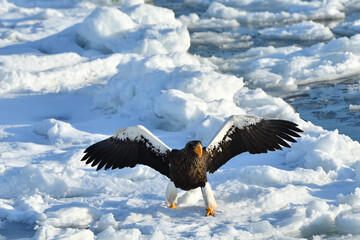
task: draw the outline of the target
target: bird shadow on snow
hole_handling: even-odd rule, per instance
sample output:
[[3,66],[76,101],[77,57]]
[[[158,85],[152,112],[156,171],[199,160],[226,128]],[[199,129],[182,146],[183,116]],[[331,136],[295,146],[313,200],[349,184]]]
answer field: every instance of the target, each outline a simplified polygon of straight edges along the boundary
[[[205,218],[210,218],[205,216],[205,208],[200,206],[190,206],[180,207],[177,209],[173,209],[169,208],[166,204],[159,204],[143,208],[141,207],[134,207],[130,209],[123,210],[123,212],[119,215],[114,214],[116,221],[120,222],[119,228],[124,229],[131,229],[136,228],[140,230],[142,234],[147,235],[153,234],[156,229],[156,226],[160,226],[164,227],[168,229],[167,231],[173,232],[174,231],[181,236],[186,237],[196,237],[188,230],[193,228],[202,224]],[[199,221],[194,221],[195,218]],[[182,226],[179,229],[179,224]]]
[[146,201],[142,205],[139,201],[138,207],[132,204],[128,206],[129,199],[122,200],[118,201],[114,200],[106,201],[102,202],[101,206],[95,207],[104,214],[112,213],[119,224],[119,228],[124,229],[130,229],[137,228],[145,235],[151,234],[154,230],[154,221],[161,225],[166,224],[176,224],[177,221],[180,221],[184,224],[193,224],[194,219],[204,216],[205,218],[205,208],[202,206],[184,206],[177,209],[169,208],[164,199],[160,200],[160,196],[151,194],[141,194],[140,199],[146,198],[151,200],[150,202]]
[[[194,217],[205,216],[205,206],[201,199],[201,202],[198,195],[199,190],[197,193],[179,192],[180,197],[177,205],[178,209],[174,209],[170,208],[166,202],[165,194],[142,193],[129,196],[122,196],[126,199],[119,200],[116,198],[110,200],[106,200],[102,201],[100,206],[98,206],[99,210],[104,211],[108,213],[112,213],[116,216],[122,216],[128,215],[132,213],[139,213],[147,215],[151,215],[152,217],[157,218],[161,215],[173,218],[174,217]],[[190,200],[186,198],[193,198]]]
[[1,224],[0,235],[4,237],[4,239],[15,239],[26,238],[30,238],[34,236],[36,232],[36,230],[34,230],[35,225],[21,222],[14,222],[2,221]]

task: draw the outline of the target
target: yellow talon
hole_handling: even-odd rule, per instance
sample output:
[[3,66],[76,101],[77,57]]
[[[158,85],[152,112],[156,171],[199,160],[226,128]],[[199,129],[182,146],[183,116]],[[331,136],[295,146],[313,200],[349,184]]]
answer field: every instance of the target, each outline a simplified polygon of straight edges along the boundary
[[177,208],[173,202],[169,207],[169,208],[176,209],[177,209]]
[[214,210],[213,209],[209,207],[210,208],[206,209],[207,213],[206,216],[209,216],[210,215],[214,217]]

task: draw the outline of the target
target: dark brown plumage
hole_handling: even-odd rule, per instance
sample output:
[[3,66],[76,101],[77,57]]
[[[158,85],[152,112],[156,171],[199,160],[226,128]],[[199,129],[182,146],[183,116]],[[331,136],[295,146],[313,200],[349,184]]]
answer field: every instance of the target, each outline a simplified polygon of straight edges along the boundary
[[[182,150],[171,149],[162,142],[145,128],[141,126],[131,127],[119,130],[111,137],[92,145],[85,150],[85,156],[81,159],[93,167],[97,166],[97,171],[105,166],[105,170],[128,167],[134,167],[138,164],[146,165],[166,176],[175,184],[176,188],[180,188],[184,190],[189,190],[200,187],[204,190],[207,183],[207,172],[213,173],[233,157],[244,152],[248,152],[252,154],[264,153],[271,151],[279,150],[283,147],[291,147],[286,141],[292,142],[296,142],[295,137],[300,137],[297,133],[302,132],[295,123],[286,120],[270,119],[264,119],[253,116],[237,116],[229,117],[211,142],[208,147],[203,147],[201,141],[194,141],[188,142]],[[207,213],[213,215],[213,212]],[[205,202],[207,202],[204,195]]]
[[178,150],[174,150],[169,154],[170,170],[170,180],[174,182],[175,186],[184,190],[189,190],[194,189],[198,187],[204,187],[205,183],[207,182],[207,178],[206,174],[207,170],[207,162],[208,154],[203,150],[204,152],[201,157],[193,150],[197,147],[203,148],[200,141],[192,141],[187,143],[184,149]]

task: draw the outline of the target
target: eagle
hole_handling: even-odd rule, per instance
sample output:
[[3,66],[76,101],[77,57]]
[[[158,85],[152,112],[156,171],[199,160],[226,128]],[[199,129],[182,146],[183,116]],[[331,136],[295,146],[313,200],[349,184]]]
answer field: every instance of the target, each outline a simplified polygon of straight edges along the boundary
[[169,182],[166,189],[166,199],[170,208],[176,209],[178,187],[179,188],[186,191],[200,187],[201,189],[206,208],[206,216],[214,216],[214,210],[218,208],[212,191],[207,179],[207,173],[213,173],[235,156],[245,152],[252,154],[266,153],[269,151],[282,150],[282,146],[290,148],[289,142],[296,142],[295,138],[300,137],[301,129],[299,129],[297,124],[290,121],[278,119],[267,119],[251,115],[233,115],[227,119],[215,135],[208,146],[203,146],[202,142],[198,140],[194,140],[187,143],[183,149],[172,149],[164,143],[147,129],[143,126],[139,125],[125,128],[116,131],[114,135],[90,146],[84,151],[84,155],[81,161],[85,161],[93,167],[97,166],[97,171],[105,167],[105,170],[129,167],[134,167],[138,164],[142,164],[150,167],[169,178]]

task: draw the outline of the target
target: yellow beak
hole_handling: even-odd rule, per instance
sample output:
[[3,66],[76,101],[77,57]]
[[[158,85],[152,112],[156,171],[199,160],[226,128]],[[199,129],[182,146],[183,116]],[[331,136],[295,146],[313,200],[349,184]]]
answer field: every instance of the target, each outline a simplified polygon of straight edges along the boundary
[[203,146],[199,145],[194,149],[195,153],[197,153],[199,156],[200,158],[202,155],[202,147]]

